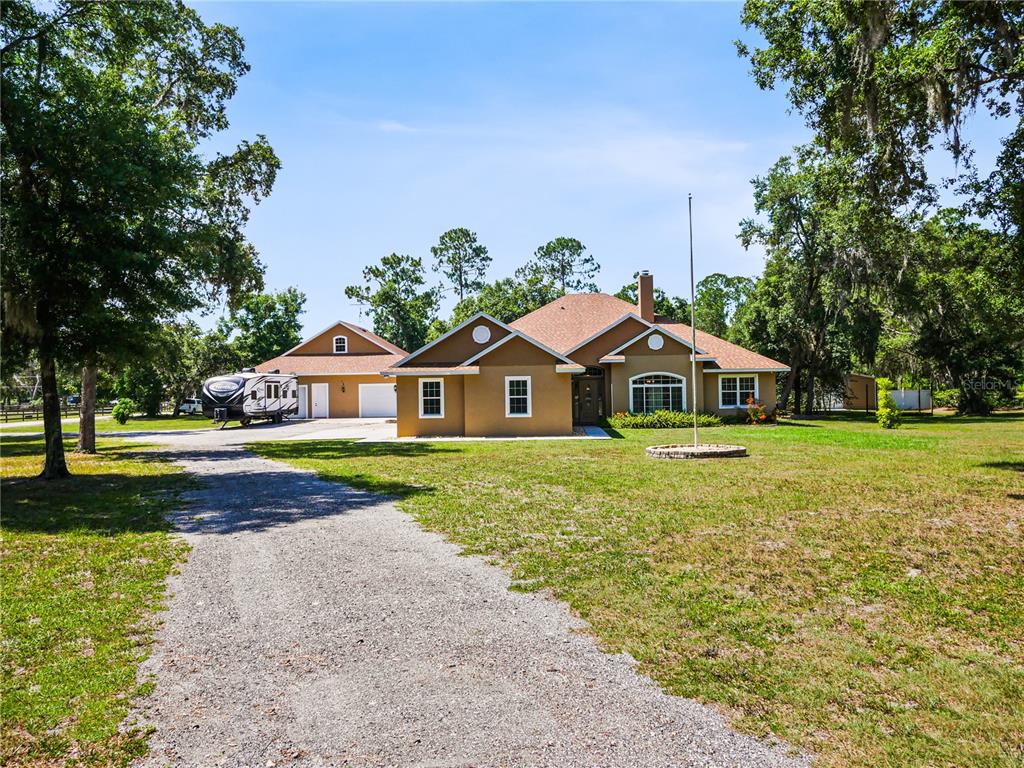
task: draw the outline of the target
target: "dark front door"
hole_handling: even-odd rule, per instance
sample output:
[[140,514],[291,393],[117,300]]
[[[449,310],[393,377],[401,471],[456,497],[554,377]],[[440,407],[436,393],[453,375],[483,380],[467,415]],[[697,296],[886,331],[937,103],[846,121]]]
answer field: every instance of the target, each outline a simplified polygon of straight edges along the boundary
[[600,418],[604,416],[603,397],[604,382],[602,377],[578,376],[573,379],[574,417],[574,423],[585,425],[596,424]]

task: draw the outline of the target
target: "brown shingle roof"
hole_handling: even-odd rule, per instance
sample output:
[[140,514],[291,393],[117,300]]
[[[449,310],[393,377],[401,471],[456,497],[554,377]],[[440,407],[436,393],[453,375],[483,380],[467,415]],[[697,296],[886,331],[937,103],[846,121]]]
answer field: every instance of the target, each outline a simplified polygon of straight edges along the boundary
[[[788,369],[787,365],[702,331],[698,329],[696,335],[697,347],[703,349],[709,357],[714,357],[718,367],[725,370],[748,369]],[[679,323],[665,317],[655,316],[656,323],[675,335],[688,341],[691,339],[691,325]]]
[[637,306],[605,293],[580,293],[563,296],[511,323],[511,326],[563,354],[581,342],[630,313],[637,313]]
[[[582,293],[565,295],[509,324],[563,354],[629,314],[640,314],[635,305],[605,293]],[[702,331],[697,330],[697,346],[715,359],[720,369],[787,369],[786,365]],[[686,340],[690,339],[690,326],[659,316],[654,320],[668,331]]]
[[354,355],[285,355],[274,358],[256,366],[258,373],[278,369],[283,373],[292,373],[300,375],[331,374],[346,374],[350,375],[367,374],[378,374],[383,370],[392,366],[402,358],[405,354]]

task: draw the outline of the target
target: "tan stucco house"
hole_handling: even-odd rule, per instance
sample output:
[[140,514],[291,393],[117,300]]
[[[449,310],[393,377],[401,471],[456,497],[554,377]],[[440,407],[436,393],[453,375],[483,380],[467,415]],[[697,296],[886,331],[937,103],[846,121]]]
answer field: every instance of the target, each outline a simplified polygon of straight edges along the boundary
[[299,398],[299,418],[395,417],[397,412],[396,384],[394,379],[382,377],[382,371],[398,363],[408,355],[405,351],[370,331],[351,323],[339,321],[279,356],[256,366],[258,372],[278,371],[297,375]]
[[[644,271],[639,278],[637,306],[605,293],[568,294],[507,325],[481,312],[433,342],[396,360],[380,372],[396,381],[398,436],[569,435],[576,425],[595,424],[611,413],[668,409],[729,414],[746,407],[748,396],[772,408],[776,398],[776,374],[790,370],[784,364],[698,330],[693,351],[690,326],[654,315],[653,276]],[[696,382],[691,372],[691,355],[696,352]]]

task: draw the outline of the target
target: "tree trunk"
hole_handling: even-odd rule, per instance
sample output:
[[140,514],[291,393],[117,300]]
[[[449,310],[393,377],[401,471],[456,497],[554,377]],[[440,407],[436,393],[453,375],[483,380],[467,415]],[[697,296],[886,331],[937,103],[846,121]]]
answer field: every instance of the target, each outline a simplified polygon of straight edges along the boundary
[[79,433],[76,453],[96,454],[96,444],[95,421],[97,369],[95,365],[88,365],[82,368],[82,381],[80,403]]
[[814,390],[815,376],[813,372],[809,372],[808,379],[806,397],[805,415],[813,415],[814,411]]
[[803,371],[799,368],[790,374],[793,378],[793,386],[794,404],[793,413],[798,415],[801,411],[802,393],[802,386],[801,386]]
[[789,399],[795,386],[798,394],[797,408],[795,410],[799,411],[799,389],[798,380],[801,374],[801,369],[799,364],[795,364],[788,375],[781,394],[779,395],[777,407],[784,410],[788,409]]
[[44,431],[45,439],[45,458],[44,469],[40,476],[45,479],[56,479],[66,477],[70,475],[66,462],[63,444],[60,401],[56,377],[56,363],[49,344],[44,341],[39,353],[40,375],[43,398]]

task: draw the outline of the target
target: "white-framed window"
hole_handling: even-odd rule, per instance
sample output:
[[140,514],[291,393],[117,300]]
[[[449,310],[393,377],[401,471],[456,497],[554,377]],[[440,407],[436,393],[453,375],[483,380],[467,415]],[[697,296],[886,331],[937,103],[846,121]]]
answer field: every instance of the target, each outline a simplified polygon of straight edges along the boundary
[[647,413],[660,410],[686,411],[686,381],[684,377],[669,372],[651,372],[632,377],[629,381],[630,393],[630,412],[635,413]]
[[423,419],[438,418],[444,418],[444,380],[439,378],[418,379],[419,393],[419,417]]
[[530,376],[505,376],[505,416],[511,418],[519,418],[532,417],[532,389]]
[[719,409],[736,408],[746,408],[748,399],[752,398],[758,402],[758,378],[756,374],[748,374],[726,375],[719,375]]
[[342,335],[338,335],[333,338],[333,352],[336,354],[346,354],[348,345],[346,336]]

